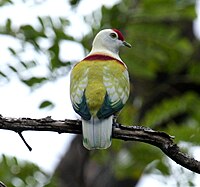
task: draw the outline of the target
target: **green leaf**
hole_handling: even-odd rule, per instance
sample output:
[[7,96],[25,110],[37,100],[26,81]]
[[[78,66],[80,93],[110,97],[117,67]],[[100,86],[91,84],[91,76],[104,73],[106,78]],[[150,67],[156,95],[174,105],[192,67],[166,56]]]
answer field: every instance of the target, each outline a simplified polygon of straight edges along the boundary
[[8,4],[12,4],[14,3],[10,0],[1,0],[0,3],[0,7],[3,6],[7,5]]
[[42,102],[39,106],[40,109],[49,108],[51,109],[55,107],[55,106],[51,101],[47,100],[46,100]]
[[80,0],[71,0],[69,1],[71,5],[72,6],[77,6],[79,4]]
[[42,17],[38,17],[38,20],[41,26],[43,31],[45,30],[45,25],[44,21]]
[[13,72],[18,73],[18,71],[14,66],[8,65],[8,66]]
[[32,87],[42,83],[48,79],[44,77],[33,77],[29,79],[21,79],[21,81],[27,85],[27,86]]
[[4,77],[4,78],[8,79],[7,75],[5,74],[1,71],[0,72],[0,76]]
[[15,56],[17,53],[16,52],[13,48],[9,47],[8,49],[11,53],[11,54]]
[[12,22],[11,19],[7,19],[6,24],[6,30],[9,34],[12,30],[11,26]]

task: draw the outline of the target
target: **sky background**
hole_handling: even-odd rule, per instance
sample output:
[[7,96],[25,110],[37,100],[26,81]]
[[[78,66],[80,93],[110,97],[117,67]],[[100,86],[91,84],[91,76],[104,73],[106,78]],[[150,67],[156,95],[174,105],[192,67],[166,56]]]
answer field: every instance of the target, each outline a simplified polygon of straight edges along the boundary
[[[29,88],[20,82],[15,75],[11,75],[11,82],[5,85],[0,83],[0,114],[6,117],[19,117],[42,118],[48,116],[52,116],[53,119],[77,119],[78,116],[73,112],[69,98],[69,75],[54,82],[45,84],[44,86],[32,93]],[[16,132],[0,130],[0,135],[1,139],[0,144],[0,154],[12,155],[24,160],[28,160],[37,164],[43,169],[48,172],[52,173],[67,147],[70,143],[74,135],[70,134],[59,134],[51,132],[23,132],[24,138],[33,149],[30,153]],[[110,6],[119,0],[101,0],[97,1],[89,0],[83,0],[78,8],[75,12],[70,11],[70,6],[66,4],[66,0],[58,0],[54,1],[48,0],[41,4],[33,7],[33,1],[28,1],[25,3],[16,0],[16,5],[1,8],[0,15],[0,24],[4,23],[7,18],[11,18],[15,26],[19,26],[27,23],[37,25],[37,16],[46,16],[48,15],[54,17],[64,16],[73,22],[68,31],[76,37],[81,37],[89,31],[88,27],[81,18],[84,16],[88,15],[93,11],[97,9],[102,5]],[[12,61],[14,64],[14,60],[7,51],[7,47],[19,47],[19,44],[10,37],[0,37],[0,68],[4,69],[5,62]],[[72,42],[67,42],[62,44],[61,51],[61,56],[66,59],[64,51],[69,51],[69,49],[74,48],[67,55],[67,60],[74,60],[75,56],[77,61],[82,59],[85,56],[82,48],[79,44]],[[154,187],[158,186],[160,187],[165,186],[157,180],[157,175],[154,174],[147,178],[144,176],[145,180],[142,180],[138,187],[143,187],[148,183],[148,187],[151,183]],[[48,99],[54,102],[57,106],[52,110],[39,110],[38,107],[40,103],[43,99]],[[198,28],[200,24],[199,17],[195,23],[195,33],[200,37]],[[41,74],[45,73],[44,67],[41,63],[41,67],[35,70],[37,74]],[[29,55],[34,55],[33,51],[29,51],[28,55],[23,57],[28,59]],[[171,179],[171,187],[176,180]],[[196,154],[200,154],[200,151],[196,150]],[[44,59],[44,64],[47,63],[45,57]]]

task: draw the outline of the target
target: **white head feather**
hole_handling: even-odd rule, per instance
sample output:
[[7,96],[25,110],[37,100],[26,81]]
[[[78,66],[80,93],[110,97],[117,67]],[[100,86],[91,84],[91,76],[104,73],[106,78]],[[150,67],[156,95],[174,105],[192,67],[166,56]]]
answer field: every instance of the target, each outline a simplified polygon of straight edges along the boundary
[[102,54],[100,53],[111,56],[119,60],[121,60],[119,56],[119,49],[122,45],[123,46],[131,47],[131,45],[126,42],[125,41],[120,39],[117,32],[116,32],[112,29],[104,29],[99,32],[94,39],[91,52],[90,51],[89,55],[96,54]]

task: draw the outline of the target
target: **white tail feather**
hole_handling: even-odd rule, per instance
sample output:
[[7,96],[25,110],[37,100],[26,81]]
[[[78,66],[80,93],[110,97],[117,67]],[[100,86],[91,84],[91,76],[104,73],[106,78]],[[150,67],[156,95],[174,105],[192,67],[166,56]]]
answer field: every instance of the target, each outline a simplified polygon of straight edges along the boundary
[[103,119],[101,120],[97,118],[93,117],[89,120],[87,122],[86,120],[82,120],[83,139],[83,146],[89,150],[96,149],[104,149],[108,148],[111,144],[112,126],[113,120],[113,116],[108,117],[110,118]]

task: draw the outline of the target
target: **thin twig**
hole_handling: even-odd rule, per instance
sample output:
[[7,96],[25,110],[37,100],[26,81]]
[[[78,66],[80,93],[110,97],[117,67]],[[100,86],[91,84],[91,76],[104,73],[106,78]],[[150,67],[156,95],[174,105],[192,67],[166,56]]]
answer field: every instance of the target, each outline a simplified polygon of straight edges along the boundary
[[22,134],[22,132],[18,132],[19,135],[22,140],[30,152],[31,150],[32,152],[32,149],[26,141]]

